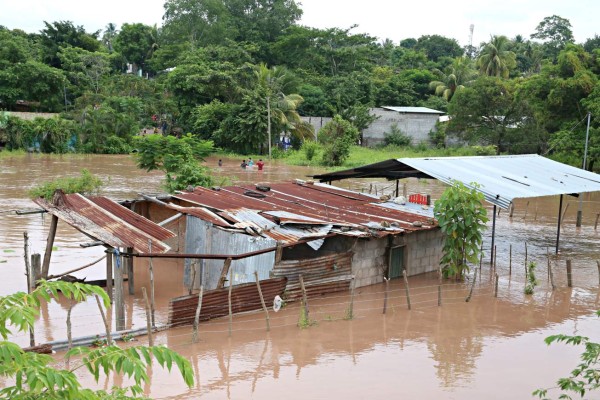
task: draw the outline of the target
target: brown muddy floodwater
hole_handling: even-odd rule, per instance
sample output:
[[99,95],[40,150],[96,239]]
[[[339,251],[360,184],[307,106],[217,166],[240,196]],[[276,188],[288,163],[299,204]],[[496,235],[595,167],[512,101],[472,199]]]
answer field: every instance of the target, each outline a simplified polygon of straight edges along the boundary
[[[574,226],[577,198],[565,197],[569,205],[561,231],[561,255],[554,256],[558,198],[550,197],[518,201],[512,218],[503,210],[498,217],[496,237],[498,252],[496,272],[499,276],[498,298],[493,297],[493,273],[489,264],[490,230],[486,235],[486,256],[475,283],[472,301],[465,303],[472,280],[462,283],[444,282],[442,306],[437,307],[437,275],[433,274],[410,278],[412,310],[408,310],[402,280],[390,282],[387,314],[382,314],[385,285],[376,285],[355,290],[354,319],[345,319],[350,301],[349,292],[310,299],[310,317],[316,324],[306,329],[298,329],[299,304],[290,304],[278,313],[271,312],[271,332],[266,332],[263,313],[249,313],[233,317],[232,337],[228,337],[228,319],[214,320],[200,325],[200,342],[192,344],[189,326],[159,333],[155,340],[185,355],[192,363],[196,377],[195,386],[189,390],[178,375],[155,367],[151,370],[152,382],[144,388],[147,396],[166,399],[362,399],[385,398],[444,399],[529,399],[534,388],[554,386],[556,379],[566,375],[575,367],[581,349],[560,345],[545,346],[543,338],[556,333],[585,335],[600,342],[600,320],[592,315],[599,307],[598,234],[593,227],[600,208],[600,195],[583,195],[584,226],[578,230]],[[160,192],[161,174],[137,170],[130,156],[77,155],[73,156],[28,155],[0,158],[0,295],[26,289],[23,262],[23,231],[29,232],[32,251],[42,253],[50,218],[37,215],[18,216],[8,210],[35,208],[25,192],[34,185],[57,176],[73,175],[85,167],[108,182],[101,193],[119,201],[139,194]],[[100,248],[81,249],[79,244],[90,240],[65,224],[60,222],[50,272],[56,273],[84,265],[103,254]],[[217,168],[217,158],[206,161],[217,176],[229,178],[232,183],[298,179],[319,171],[273,162],[264,172],[240,170],[238,160],[224,159],[224,167]],[[166,323],[168,299],[185,293],[182,283],[183,269],[181,261],[154,261],[156,280],[157,324]],[[53,302],[43,308],[36,324],[37,343],[66,338],[66,304]],[[126,316],[128,329],[146,326],[140,287],[148,286],[147,261],[136,261],[136,295],[127,297]],[[73,308],[73,337],[100,333],[102,329],[95,302],[86,302]],[[525,243],[529,260],[537,261],[539,284],[532,296],[523,295]],[[445,187],[437,182],[408,180],[408,192],[430,193],[437,199]],[[97,386],[86,372],[78,370],[84,384],[106,389],[123,382],[119,376],[102,377]],[[104,278],[104,264],[74,274],[91,280]],[[373,182],[349,181],[339,185],[356,190],[374,190]],[[549,247],[557,289],[552,291],[547,278],[547,251]],[[566,286],[565,259],[573,259],[573,289]],[[25,346],[28,342],[28,334],[15,334],[11,339]],[[381,182],[376,189],[393,190],[390,182]],[[147,343],[142,335],[136,343]]]

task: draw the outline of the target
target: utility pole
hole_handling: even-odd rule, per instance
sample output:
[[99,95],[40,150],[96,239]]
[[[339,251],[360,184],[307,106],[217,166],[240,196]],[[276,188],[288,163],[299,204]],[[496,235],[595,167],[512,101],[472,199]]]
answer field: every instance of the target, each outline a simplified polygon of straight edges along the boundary
[[[584,152],[583,165],[582,169],[586,170],[587,164],[587,156],[588,144],[590,124],[591,117],[591,113],[588,111],[587,120],[587,124],[585,144]],[[582,223],[582,194],[580,193],[579,197],[579,201],[577,214],[576,227],[581,227]]]

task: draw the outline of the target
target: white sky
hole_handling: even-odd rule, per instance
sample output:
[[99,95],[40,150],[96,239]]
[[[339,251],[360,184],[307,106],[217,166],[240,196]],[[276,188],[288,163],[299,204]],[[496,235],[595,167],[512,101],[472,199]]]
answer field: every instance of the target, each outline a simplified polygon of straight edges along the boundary
[[[354,33],[367,33],[380,39],[389,38],[396,43],[405,38],[436,34],[457,39],[462,46],[468,44],[470,24],[474,24],[473,45],[489,40],[491,34],[504,34],[511,38],[518,34],[528,38],[545,16],[557,15],[570,20],[576,41],[581,43],[599,33],[596,20],[600,12],[600,3],[596,0],[506,0],[500,1],[444,0],[431,0],[427,2],[382,0],[300,0],[304,14],[300,24],[320,28],[347,28],[354,24],[359,24]],[[83,25],[88,32],[102,30],[110,22],[117,24],[141,22],[150,25],[161,25],[164,0],[0,0],[0,24],[10,29],[19,28],[29,32],[36,32],[44,28],[43,21],[51,22],[68,19],[77,25]]]

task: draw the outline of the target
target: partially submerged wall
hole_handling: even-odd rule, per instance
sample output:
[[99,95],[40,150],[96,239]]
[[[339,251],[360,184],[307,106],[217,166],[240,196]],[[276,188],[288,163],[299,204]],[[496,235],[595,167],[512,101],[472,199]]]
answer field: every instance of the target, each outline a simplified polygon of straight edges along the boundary
[[354,250],[355,254],[352,260],[352,271],[355,276],[355,283],[356,287],[366,286],[383,282],[383,277],[388,275],[390,247],[404,246],[404,263],[408,276],[416,275],[428,272],[437,271],[442,254],[443,233],[438,229],[415,232],[401,236],[395,236],[390,239],[386,237],[377,239],[359,240],[355,245]]

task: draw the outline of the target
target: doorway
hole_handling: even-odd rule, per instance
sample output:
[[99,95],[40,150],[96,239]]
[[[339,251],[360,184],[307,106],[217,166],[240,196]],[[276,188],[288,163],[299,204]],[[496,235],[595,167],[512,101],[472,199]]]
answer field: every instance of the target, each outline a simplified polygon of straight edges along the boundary
[[394,247],[390,249],[390,255],[388,273],[388,278],[390,279],[402,277],[404,272],[405,267],[404,256],[404,246],[400,246],[398,247]]

